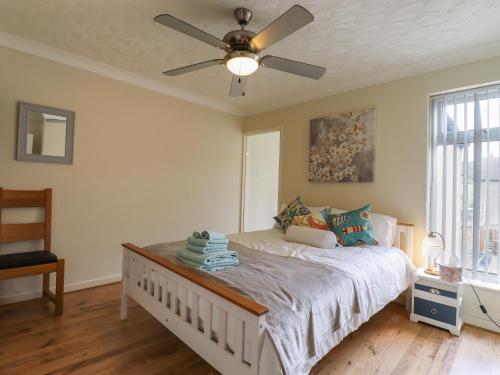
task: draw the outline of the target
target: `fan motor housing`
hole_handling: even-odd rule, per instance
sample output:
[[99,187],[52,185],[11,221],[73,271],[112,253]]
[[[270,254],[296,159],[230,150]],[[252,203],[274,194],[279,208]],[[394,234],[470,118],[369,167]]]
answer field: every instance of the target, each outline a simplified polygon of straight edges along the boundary
[[251,31],[242,29],[240,30],[235,30],[231,31],[224,36],[223,39],[224,42],[231,46],[231,51],[253,51],[257,52],[251,45],[251,40],[256,34]]

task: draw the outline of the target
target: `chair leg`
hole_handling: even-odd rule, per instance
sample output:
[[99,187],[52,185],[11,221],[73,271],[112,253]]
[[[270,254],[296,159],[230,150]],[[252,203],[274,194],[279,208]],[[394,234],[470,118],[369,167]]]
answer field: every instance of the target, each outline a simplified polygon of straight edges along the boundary
[[49,296],[50,288],[50,273],[44,273],[43,276],[43,295],[45,296]]
[[63,314],[63,305],[64,283],[64,269],[65,263],[64,259],[59,259],[57,262],[56,278],[56,282],[55,305],[55,316],[59,316]]

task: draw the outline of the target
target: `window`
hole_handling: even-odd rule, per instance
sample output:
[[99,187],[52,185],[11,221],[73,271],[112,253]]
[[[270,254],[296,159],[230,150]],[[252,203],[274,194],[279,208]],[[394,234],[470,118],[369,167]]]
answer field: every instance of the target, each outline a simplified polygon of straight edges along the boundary
[[453,253],[460,258],[465,272],[484,281],[500,282],[499,234],[500,230],[500,85],[494,85],[431,97],[430,106],[430,186],[429,229],[443,234],[446,240],[446,252],[440,261],[446,261]]

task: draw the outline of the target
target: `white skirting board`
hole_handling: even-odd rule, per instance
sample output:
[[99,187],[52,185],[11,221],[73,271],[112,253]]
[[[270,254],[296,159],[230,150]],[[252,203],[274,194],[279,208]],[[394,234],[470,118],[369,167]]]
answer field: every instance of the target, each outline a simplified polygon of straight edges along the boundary
[[[121,273],[117,274],[93,279],[65,284],[65,292],[69,292],[88,288],[117,282],[121,281],[122,277]],[[41,297],[42,293],[41,286],[40,282],[40,289],[11,295],[0,296],[0,305],[19,302],[26,300],[37,298]]]
[[495,332],[500,333],[500,329],[494,325],[491,321],[486,318],[487,319],[479,318],[479,317],[463,313],[463,319],[464,323],[474,326],[482,328]]

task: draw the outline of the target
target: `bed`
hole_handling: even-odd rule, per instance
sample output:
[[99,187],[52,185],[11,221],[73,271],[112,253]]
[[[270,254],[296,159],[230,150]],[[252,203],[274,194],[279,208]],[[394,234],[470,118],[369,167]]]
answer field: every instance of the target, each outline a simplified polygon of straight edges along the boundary
[[411,260],[413,248],[413,226],[406,224],[398,224],[394,246],[359,246],[346,248],[320,249],[285,241],[282,232],[277,229],[229,235],[230,247],[239,250],[241,263],[239,267],[217,272],[201,272],[184,266],[175,260],[175,253],[184,243],[178,242],[141,247],[128,243],[123,245],[123,269],[121,318],[126,319],[128,297],[131,297],[221,373],[226,374],[272,375],[279,374],[307,374],[316,363],[344,338],[390,302],[401,296],[416,279],[416,270]]

